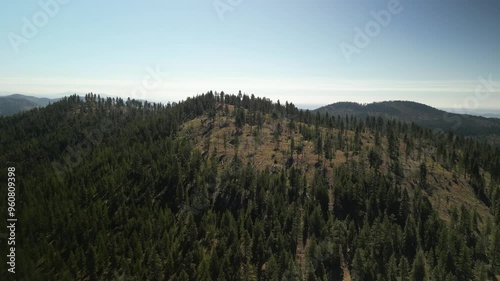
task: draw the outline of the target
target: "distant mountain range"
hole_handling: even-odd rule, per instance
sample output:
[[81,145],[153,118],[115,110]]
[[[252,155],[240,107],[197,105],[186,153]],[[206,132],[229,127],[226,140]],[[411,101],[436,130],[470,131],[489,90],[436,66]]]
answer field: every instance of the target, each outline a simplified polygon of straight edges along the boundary
[[441,110],[443,110],[447,112],[459,114],[466,114],[480,116],[488,118],[500,118],[500,109],[474,109],[452,108],[441,108]]
[[500,118],[500,114],[488,113],[484,114],[481,115],[488,118]]
[[19,112],[26,111],[38,107],[42,107],[46,106],[50,103],[57,101],[58,99],[41,98],[30,96],[18,94],[14,94],[12,95],[4,96],[0,96],[0,116],[6,116],[15,114]]
[[487,137],[495,136],[495,138],[500,137],[500,119],[496,118],[489,118],[465,114],[451,113],[418,103],[409,101],[388,101],[368,104],[361,104],[349,102],[341,102],[332,104],[316,109],[315,112],[326,113],[330,115],[353,116],[360,118],[365,118],[368,116],[379,116],[385,119],[394,119],[409,123],[413,122],[418,125],[436,130],[451,131],[458,135]]

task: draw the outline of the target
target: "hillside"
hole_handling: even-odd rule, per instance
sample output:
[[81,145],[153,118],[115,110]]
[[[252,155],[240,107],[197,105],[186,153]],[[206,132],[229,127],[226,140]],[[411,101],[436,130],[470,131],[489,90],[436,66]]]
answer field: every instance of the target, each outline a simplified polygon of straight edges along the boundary
[[[274,121],[268,116],[264,116],[264,122],[261,128],[255,128],[249,124],[238,128],[230,117],[224,117],[213,125],[208,122],[206,117],[201,117],[187,122],[182,127],[180,134],[185,137],[193,140],[197,148],[215,157],[222,165],[236,155],[247,160],[254,169],[264,170],[279,171],[284,168],[294,167],[304,171],[308,181],[313,179],[316,168],[320,168],[328,175],[333,174],[335,166],[348,166],[352,162],[357,164],[365,162],[372,150],[377,152],[381,162],[378,172],[385,174],[390,174],[390,154],[388,150],[388,140],[380,136],[380,144],[375,144],[375,137],[371,131],[360,132],[358,137],[360,143],[358,149],[336,146],[335,142],[339,140],[339,134],[344,134],[345,141],[356,136],[356,132],[351,130],[344,133],[334,128],[319,129],[318,133],[331,142],[334,147],[318,156],[317,140],[309,134],[314,130],[301,122],[291,128],[288,119]],[[442,219],[449,221],[450,211],[463,205],[474,208],[482,215],[489,217],[489,208],[475,196],[473,189],[467,180],[466,176],[460,176],[449,167],[449,163],[439,163],[435,147],[432,140],[423,141],[417,149],[414,143],[408,140],[400,140],[398,150],[404,149],[401,173],[405,175],[405,181],[401,182],[402,186],[408,190],[413,190],[419,185],[420,177],[420,165],[423,161],[429,169],[426,179],[432,187],[428,191],[429,198],[436,208]],[[290,151],[292,138],[295,146],[300,147],[300,153],[294,152],[293,156]],[[228,116],[235,115],[234,106],[229,105],[228,110]],[[329,184],[334,185],[334,177],[328,177]],[[282,132],[276,137],[276,132],[281,127]],[[444,200],[448,201],[444,206],[438,205]],[[215,129],[208,129],[215,125]]]
[[423,104],[406,101],[390,101],[386,102],[380,102],[363,105],[355,103],[342,102],[333,104],[316,109],[315,112],[326,113],[335,116],[339,115],[341,116],[350,115],[365,119],[368,116],[382,117],[385,119],[394,119],[409,123],[413,122],[418,125],[438,131],[452,132],[457,135],[481,137],[486,139],[493,138],[500,141],[500,119],[494,118],[488,118],[477,116],[462,114],[449,113]]
[[18,112],[27,111],[34,108],[39,107],[47,106],[50,102],[54,102],[57,100],[45,98],[40,98],[29,96],[17,94],[5,96],[0,96],[0,116],[4,116],[11,115],[18,113]]
[[[0,167],[16,167],[18,221],[22,224],[17,233],[18,280],[399,280],[497,280],[500,268],[500,149],[482,141],[451,134],[435,134],[429,129],[393,120],[325,115],[297,109],[292,103],[278,104],[265,98],[210,92],[178,103],[162,104],[98,97],[90,93],[83,99],[76,96],[67,97],[42,109],[0,118]],[[6,173],[0,173],[0,182],[7,182]],[[3,199],[0,208],[8,207]],[[7,263],[3,254],[0,262]]]

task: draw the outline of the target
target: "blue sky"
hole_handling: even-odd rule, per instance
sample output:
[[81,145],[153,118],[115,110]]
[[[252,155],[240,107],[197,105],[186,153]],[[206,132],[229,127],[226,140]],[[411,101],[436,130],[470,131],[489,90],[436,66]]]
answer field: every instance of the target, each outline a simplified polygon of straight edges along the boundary
[[[382,0],[372,1],[350,0],[341,1],[333,0],[218,0],[146,1],[42,0],[38,1],[6,1],[0,13],[0,93],[31,93],[38,96],[55,96],[70,92],[84,93],[90,92],[161,101],[176,101],[210,90],[234,93],[239,91],[310,107],[348,100],[366,103],[385,100],[412,100],[438,107],[500,108],[500,0],[467,1],[463,0]],[[358,35],[358,29],[370,40],[367,44],[356,44]],[[358,51],[348,56],[342,46],[350,46]],[[372,14],[391,15],[377,21]],[[25,26],[31,24],[36,28],[34,32]]]

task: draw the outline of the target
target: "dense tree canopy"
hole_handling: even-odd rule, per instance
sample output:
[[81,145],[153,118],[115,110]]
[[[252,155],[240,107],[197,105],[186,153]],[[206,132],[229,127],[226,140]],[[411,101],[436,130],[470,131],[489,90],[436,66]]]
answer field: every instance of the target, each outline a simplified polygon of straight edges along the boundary
[[[348,276],[353,280],[493,280],[500,272],[500,155],[498,147],[469,138],[436,133],[415,125],[369,117],[362,119],[350,116],[328,116],[297,109],[292,103],[281,104],[253,96],[209,92],[178,103],[160,104],[87,95],[83,98],[74,95],[41,109],[0,118],[0,168],[16,167],[18,186],[18,280],[345,280]],[[457,204],[455,199],[437,197],[451,188],[471,189],[472,198],[485,212]],[[242,151],[252,150],[252,146],[268,157],[263,160]],[[451,187],[436,185],[435,177],[445,178]],[[6,172],[1,172],[0,180],[7,183]],[[0,208],[7,208],[3,199]]]

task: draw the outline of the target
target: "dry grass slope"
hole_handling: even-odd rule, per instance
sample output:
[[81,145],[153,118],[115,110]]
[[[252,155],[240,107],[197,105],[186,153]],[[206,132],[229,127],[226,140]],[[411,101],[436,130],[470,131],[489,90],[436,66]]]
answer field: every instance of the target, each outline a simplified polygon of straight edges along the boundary
[[[290,143],[293,138],[296,146],[303,145],[303,150],[301,154],[293,153],[293,165],[306,173],[308,180],[312,180],[316,166],[322,166],[330,177],[330,184],[334,181],[333,168],[340,165],[349,165],[347,160],[366,163],[370,149],[375,148],[375,136],[367,131],[361,134],[362,147],[360,152],[356,152],[346,149],[342,151],[337,150],[333,159],[329,160],[315,153],[314,143],[305,140],[303,136],[299,133],[298,126],[303,124],[297,124],[296,129],[289,129],[286,125],[289,120],[283,119],[274,119],[268,115],[264,115],[264,123],[259,130],[256,126],[244,125],[239,131],[235,124],[233,115],[235,110],[233,106],[228,106],[229,114],[218,110],[214,125],[210,125],[207,115],[184,124],[181,135],[195,141],[199,149],[218,159],[221,170],[237,154],[244,164],[248,163],[256,169],[278,172],[287,165],[287,161],[290,157]],[[427,193],[429,200],[444,221],[449,222],[452,208],[459,208],[463,205],[471,210],[475,210],[479,216],[481,224],[492,216],[489,208],[477,198],[464,175],[458,171],[451,171],[442,166],[436,159],[435,148],[432,143],[424,143],[420,152],[415,148],[406,154],[404,144],[400,141],[400,159],[405,177],[403,187],[407,189],[411,197],[414,190],[419,187],[420,173],[420,163],[425,162],[428,170],[427,179],[431,192]],[[381,154],[384,162],[380,168],[382,174],[388,172],[390,163],[387,138],[381,137],[381,146],[378,150]],[[273,134],[277,127],[279,122],[284,130],[277,139]],[[349,139],[354,137],[354,131],[347,131],[345,138]],[[333,129],[328,132],[334,135],[338,133],[337,129]],[[364,164],[365,169],[369,169],[368,163]],[[325,135],[328,129],[322,128]],[[238,142],[234,142],[237,134]],[[331,190],[332,198],[335,192]]]

